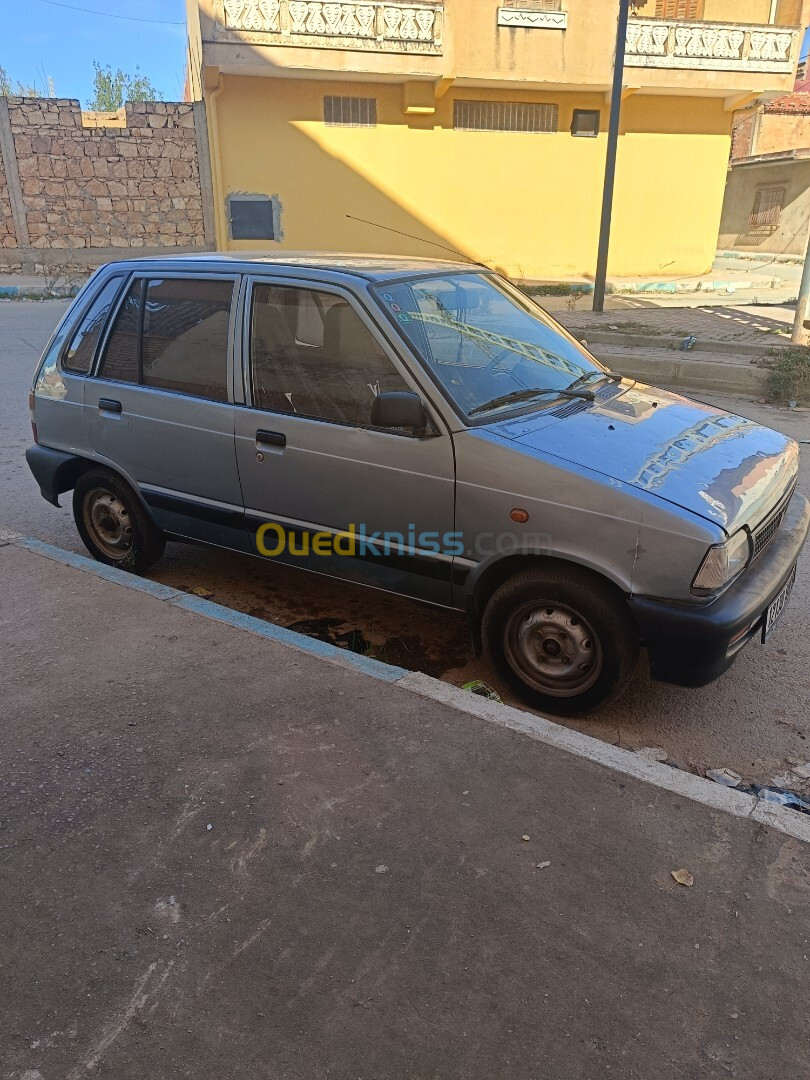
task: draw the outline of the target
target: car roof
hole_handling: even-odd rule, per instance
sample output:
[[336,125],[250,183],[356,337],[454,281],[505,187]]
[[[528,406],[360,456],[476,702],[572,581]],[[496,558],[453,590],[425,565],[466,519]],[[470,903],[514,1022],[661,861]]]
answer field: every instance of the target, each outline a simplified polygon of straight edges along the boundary
[[490,272],[486,266],[469,261],[453,261],[374,254],[321,252],[208,252],[204,253],[162,255],[127,259],[106,265],[153,271],[161,269],[174,271],[189,269],[206,272],[234,272],[249,273],[264,269],[280,272],[307,270],[376,282],[447,272]]

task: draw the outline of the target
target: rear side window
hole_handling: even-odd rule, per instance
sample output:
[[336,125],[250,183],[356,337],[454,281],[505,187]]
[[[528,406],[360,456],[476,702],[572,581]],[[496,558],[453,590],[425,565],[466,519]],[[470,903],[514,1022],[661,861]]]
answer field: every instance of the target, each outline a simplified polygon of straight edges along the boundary
[[227,378],[228,331],[234,284],[232,280],[182,279],[167,278],[134,281],[119,312],[108,341],[100,372],[103,378],[134,383],[220,401],[228,401]]
[[122,277],[114,277],[106,282],[84,315],[76,330],[64,355],[62,365],[65,370],[81,374],[88,374],[91,369],[96,346],[112,305],[120,289]]
[[144,314],[142,348],[143,384],[227,402],[227,359],[228,331],[233,282],[198,279],[166,279],[149,281]]

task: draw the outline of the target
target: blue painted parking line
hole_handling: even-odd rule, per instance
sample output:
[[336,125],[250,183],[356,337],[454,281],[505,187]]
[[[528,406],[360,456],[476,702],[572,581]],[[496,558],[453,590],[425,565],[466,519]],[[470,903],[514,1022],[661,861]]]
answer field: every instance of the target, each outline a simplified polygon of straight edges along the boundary
[[383,681],[396,682],[407,673],[406,669],[386,664],[365,655],[352,652],[235,610],[201,598],[180,592],[170,600],[172,605],[194,612],[279,643],[287,645],[321,658],[339,662]]
[[213,602],[115,568],[33,538],[21,537],[13,541],[26,549],[60,563],[167,602],[174,606],[254,634],[331,662],[338,662],[379,680],[394,683],[407,674],[407,670],[400,667],[386,664],[371,657],[349,651]]

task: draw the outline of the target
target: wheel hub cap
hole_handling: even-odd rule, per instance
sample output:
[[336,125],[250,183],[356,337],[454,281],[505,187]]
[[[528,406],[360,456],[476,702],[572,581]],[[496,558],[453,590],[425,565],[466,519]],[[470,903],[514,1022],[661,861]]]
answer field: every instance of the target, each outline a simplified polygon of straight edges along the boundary
[[572,697],[583,693],[595,683],[602,669],[602,647],[592,628],[581,615],[568,606],[554,603],[530,603],[522,606],[511,616],[505,628],[504,647],[507,660],[523,681],[543,693],[560,697]]
[[84,510],[85,523],[95,542],[111,558],[120,559],[130,551],[133,545],[133,527],[126,507],[113,493],[100,489],[89,492],[86,496]]

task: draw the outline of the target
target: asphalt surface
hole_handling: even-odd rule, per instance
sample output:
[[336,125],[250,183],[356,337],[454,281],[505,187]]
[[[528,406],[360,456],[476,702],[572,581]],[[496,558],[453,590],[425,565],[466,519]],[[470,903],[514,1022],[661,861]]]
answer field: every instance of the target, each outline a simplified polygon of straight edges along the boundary
[[[712,686],[694,691],[652,683],[643,663],[628,693],[619,702],[584,719],[560,721],[576,729],[628,748],[663,747],[673,763],[695,772],[726,766],[749,780],[767,784],[791,765],[810,760],[810,556],[801,561],[795,591],[788,611],[766,648],[754,643],[743,652],[734,667]],[[485,663],[471,657],[465,619],[381,594],[246,557],[180,545],[169,545],[165,557],[149,576],[178,588],[208,590],[216,602],[458,684],[480,677],[502,690]],[[61,302],[0,302],[0,522],[73,551],[84,553],[67,503],[60,511],[43,502],[22,455],[31,438],[26,398],[33,368],[52,328],[67,305]],[[810,439],[810,412],[773,409],[744,398],[712,396],[705,399],[777,428],[799,439]],[[810,496],[810,455],[805,449],[800,478],[800,488]],[[808,793],[808,783],[797,780],[790,785],[799,793]]]
[[[808,846],[750,818],[733,816],[425,697],[195,614],[9,544],[0,548],[3,805],[0,814],[0,1075],[5,1080],[223,1080],[651,1080],[655,1078],[767,1080],[808,1076]],[[676,884],[671,872],[686,869],[694,884]]]

